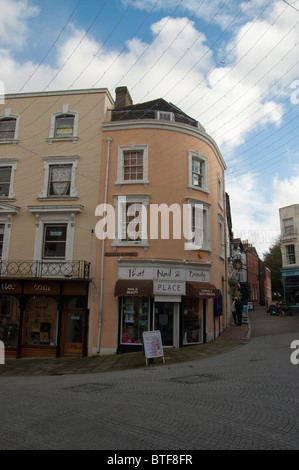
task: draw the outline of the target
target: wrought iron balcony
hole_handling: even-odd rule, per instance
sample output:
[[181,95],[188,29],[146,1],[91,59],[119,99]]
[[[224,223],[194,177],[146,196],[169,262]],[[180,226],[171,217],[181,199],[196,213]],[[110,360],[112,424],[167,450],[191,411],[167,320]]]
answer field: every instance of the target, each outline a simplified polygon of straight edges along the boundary
[[30,261],[22,260],[12,260],[6,261],[0,260],[0,276],[2,277],[32,278],[44,278],[59,279],[63,278],[88,280],[90,271],[90,262],[82,260],[78,261],[67,261],[65,260],[61,261],[55,260],[51,261],[47,260]]

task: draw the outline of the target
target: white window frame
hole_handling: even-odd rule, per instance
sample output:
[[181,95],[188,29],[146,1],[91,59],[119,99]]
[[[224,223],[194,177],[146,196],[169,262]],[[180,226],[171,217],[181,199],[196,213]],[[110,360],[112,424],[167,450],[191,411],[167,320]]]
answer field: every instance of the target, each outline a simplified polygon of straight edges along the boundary
[[295,231],[294,228],[294,221],[293,217],[290,217],[286,219],[283,219],[283,225],[284,235],[293,235]]
[[[43,242],[42,247],[42,259],[46,261],[59,260],[65,260],[66,248],[68,233],[68,226],[64,223],[53,223],[49,224],[45,223],[44,226]],[[46,234],[48,226],[49,227],[57,228],[62,227],[66,227],[66,236],[65,241],[61,242],[59,241],[55,243],[64,243],[65,247],[65,252],[64,256],[45,256],[46,235]]]
[[[286,264],[289,265],[296,265],[296,249],[294,244],[290,244],[285,246],[286,250]],[[290,253],[290,248],[293,247],[293,253]]]
[[[67,104],[63,105],[62,111],[57,112],[52,114],[51,119],[50,126],[49,137],[47,140],[48,143],[51,144],[56,141],[71,141],[75,144],[78,140],[78,127],[79,115],[77,111],[69,110],[69,106],[70,105]],[[74,121],[73,134],[72,136],[57,136],[55,135],[56,123],[56,119],[64,115],[69,115],[74,117]]]
[[[118,153],[117,176],[117,181],[114,183],[119,187],[125,184],[143,184],[145,188],[149,184],[148,177],[148,145],[141,145],[133,142],[128,146],[118,146]],[[124,153],[127,151],[143,151],[143,179],[137,180],[124,180]]]
[[223,217],[219,214],[218,215],[218,226],[219,246],[219,257],[224,260],[225,258],[225,226]]
[[[79,156],[66,156],[62,157],[55,156],[57,157],[43,157],[44,163],[44,177],[43,186],[41,191],[39,195],[39,199],[46,199],[50,200],[57,199],[78,199],[78,194],[75,185],[75,179],[76,171],[78,163]],[[49,195],[49,186],[50,170],[50,166],[61,165],[68,165],[71,164],[72,166],[71,176],[70,193],[69,195]]]
[[155,112],[155,117],[157,120],[161,120],[173,122],[175,121],[175,117],[173,112],[167,111],[165,111],[159,110]]
[[[147,217],[147,210],[149,202],[148,199],[148,195],[124,195],[122,196],[118,195],[114,197],[115,215],[115,236],[111,247],[124,246],[140,246],[145,248],[148,248]],[[124,207],[126,203],[131,205],[138,204],[142,204],[145,208],[141,224],[141,228],[142,236],[140,240],[122,240],[120,230],[121,232],[121,217],[122,213],[120,213]]]
[[[18,213],[20,208],[9,204],[0,203],[0,224],[4,226],[4,235],[1,261],[8,261],[9,256],[10,242],[11,236],[12,216]],[[5,274],[3,271],[1,274]]]
[[222,177],[220,173],[217,173],[217,191],[218,203],[219,207],[223,210],[223,181]]
[[[210,226],[210,204],[207,203],[200,200],[188,199],[187,204],[188,216],[189,239],[185,245],[185,249],[189,251],[199,250],[206,251],[211,251]],[[195,209],[195,205],[202,205],[202,214],[203,232],[202,245],[198,246],[191,237],[193,231],[192,228],[192,222],[193,210]],[[201,227],[198,228],[201,229]]]
[[5,111],[5,114],[0,116],[0,121],[8,118],[10,119],[14,119],[15,121],[15,128],[14,135],[13,139],[0,139],[0,144],[7,144],[11,143],[16,144],[18,143],[19,125],[20,121],[20,117],[19,115],[11,114],[11,109],[7,108]]
[[34,251],[34,261],[39,261],[43,260],[44,229],[46,225],[55,224],[59,225],[62,224],[67,224],[67,231],[65,255],[65,259],[57,258],[46,259],[45,261],[50,263],[55,260],[59,262],[69,261],[73,261],[74,236],[75,226],[75,215],[81,212],[83,208],[81,205],[62,205],[58,206],[29,206],[28,208],[31,213],[35,214],[36,218],[36,227]]
[[14,177],[17,165],[18,160],[17,159],[3,158],[5,159],[1,159],[0,168],[7,167],[11,167],[10,183],[9,188],[9,192],[8,196],[0,196],[1,201],[2,200],[13,200],[15,199],[14,186]]
[[[190,189],[194,189],[198,191],[202,191],[208,193],[209,193],[209,180],[208,161],[207,157],[206,157],[199,151],[197,151],[189,150],[188,155],[189,178],[188,184],[188,188]],[[192,164],[194,158],[202,163],[203,170],[202,181],[202,187],[197,186],[193,185],[192,170]]]

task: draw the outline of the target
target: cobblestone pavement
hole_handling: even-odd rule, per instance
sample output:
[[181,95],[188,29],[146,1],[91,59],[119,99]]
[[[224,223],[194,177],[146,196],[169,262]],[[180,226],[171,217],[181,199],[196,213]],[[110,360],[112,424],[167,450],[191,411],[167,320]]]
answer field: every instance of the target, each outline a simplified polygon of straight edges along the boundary
[[[264,307],[259,307],[249,313],[249,323],[245,323],[240,327],[232,325],[223,332],[216,340],[209,343],[185,347],[180,349],[165,349],[165,360],[168,365],[181,362],[209,357],[212,355],[222,353],[239,346],[258,336],[297,332],[299,333],[299,314],[291,316],[271,316],[267,315]],[[14,359],[6,359],[5,364],[0,366],[0,376],[24,376],[77,374],[96,373],[110,371],[144,367],[145,363],[144,355],[141,351],[136,353],[127,353],[118,355],[82,358],[42,358],[34,359],[30,358]],[[161,361],[157,360],[155,365],[160,367]]]
[[[189,454],[196,450],[289,450],[299,449],[299,420],[298,416],[299,390],[299,365],[292,365],[290,358],[292,341],[299,340],[299,317],[268,317],[260,308],[250,314],[250,325],[229,328],[214,344],[215,349],[201,356],[192,354],[176,360],[166,359],[165,364],[146,367],[144,363],[132,369],[99,371],[92,369],[92,373],[72,373],[65,368],[63,372],[39,373],[7,375],[0,375],[0,449],[12,450],[19,449],[90,449],[107,450],[113,457],[117,451],[138,451],[142,450]],[[231,344],[221,349],[218,345]]]

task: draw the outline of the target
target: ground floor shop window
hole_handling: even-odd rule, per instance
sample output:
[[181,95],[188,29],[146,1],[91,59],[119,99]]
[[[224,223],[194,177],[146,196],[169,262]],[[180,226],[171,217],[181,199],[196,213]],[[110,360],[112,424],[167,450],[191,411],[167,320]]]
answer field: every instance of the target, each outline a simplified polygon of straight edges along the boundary
[[196,298],[185,298],[183,308],[183,344],[197,343],[202,342],[202,301]]
[[142,344],[143,339],[142,336],[143,331],[148,331],[149,307],[150,303],[148,298],[144,297],[133,297],[129,296],[122,298],[122,311],[121,322],[122,326],[121,337],[121,343],[129,343]]
[[4,343],[6,347],[17,347],[19,328],[20,317],[19,302],[17,298],[13,296],[0,296],[0,340]]
[[285,300],[287,305],[294,305],[298,306],[299,304],[299,276],[288,276],[285,280]]
[[45,346],[56,346],[57,342],[57,322],[58,318],[57,309],[57,303],[55,299],[50,297],[33,297],[28,300],[26,307],[26,319],[25,340],[25,344],[34,346],[38,345]]

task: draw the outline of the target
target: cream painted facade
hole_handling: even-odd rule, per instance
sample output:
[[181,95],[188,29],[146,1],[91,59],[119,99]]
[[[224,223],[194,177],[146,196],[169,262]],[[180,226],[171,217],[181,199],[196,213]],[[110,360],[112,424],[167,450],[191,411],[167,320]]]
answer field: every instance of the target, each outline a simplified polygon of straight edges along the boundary
[[101,126],[109,117],[109,110],[115,105],[107,89],[92,89],[7,95],[0,109],[0,223],[1,237],[0,332],[6,345],[7,353],[15,357],[42,355],[81,355],[91,354],[92,346],[89,325],[97,323],[97,302],[99,294],[95,281],[96,239],[94,232],[95,224],[95,208],[98,202],[102,143]]
[[279,209],[281,233],[282,270],[283,285],[284,293],[284,302],[288,305],[295,311],[299,311],[299,229],[299,204],[287,206]]
[[[141,116],[126,115],[131,108],[131,98],[113,100],[107,89],[94,89],[7,95],[0,111],[0,237],[1,249],[0,292],[0,340],[5,343],[6,355],[13,357],[52,356],[76,356],[113,353],[141,349],[142,331],[160,329],[165,347],[177,347],[214,340],[227,325],[226,292],[226,224],[224,182],[225,164],[216,143],[196,121],[162,100],[152,103],[160,108]],[[112,238],[101,239],[101,213],[94,212],[105,203],[113,210],[113,220],[121,221]],[[139,240],[124,239],[123,232],[135,218],[126,211],[133,203],[142,208],[143,219],[136,224],[143,229]],[[169,218],[170,234],[162,232],[160,215],[157,234],[152,208],[164,210],[162,217],[163,225]],[[187,240],[191,231],[196,232],[196,246]],[[172,227],[172,208],[181,218]],[[127,118],[118,119],[118,112],[123,109]]]
[[[97,339],[97,346],[93,351],[105,354],[141,349],[143,331],[160,329],[164,346],[174,347],[214,340],[227,325],[226,310],[226,224],[224,182],[225,163],[216,144],[200,125],[186,119],[182,123],[176,109],[164,113],[166,108],[158,101],[144,105],[142,117],[136,118],[134,105],[114,111],[117,119],[117,113],[123,112],[124,118],[113,121],[103,123],[102,159],[100,193],[99,201],[106,203],[115,210],[115,235],[113,239],[104,236],[103,229],[108,230],[103,221],[102,212],[98,214],[97,234],[99,239],[97,254],[97,278],[102,281],[99,327],[96,339],[96,324],[94,330],[93,344]],[[187,227],[192,228],[192,208],[196,203],[202,206],[203,242],[201,246],[191,246],[183,233],[183,221],[181,227],[181,236],[175,238],[171,228],[169,237],[161,239],[161,219],[158,240],[153,227],[152,208],[163,204],[169,209],[174,207],[183,213],[183,205],[187,206]],[[138,228],[146,226],[145,235],[136,240],[125,240],[117,221],[126,229],[133,216],[125,209],[135,203],[142,205],[144,218],[138,222]],[[214,315],[214,298],[222,302],[221,315]],[[151,108],[152,118],[146,118],[146,105]],[[161,218],[165,223],[169,215],[166,210]],[[153,114],[154,105],[161,108]],[[141,158],[137,164],[135,158]],[[124,200],[129,206],[123,206]]]

